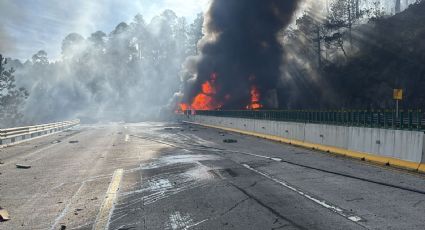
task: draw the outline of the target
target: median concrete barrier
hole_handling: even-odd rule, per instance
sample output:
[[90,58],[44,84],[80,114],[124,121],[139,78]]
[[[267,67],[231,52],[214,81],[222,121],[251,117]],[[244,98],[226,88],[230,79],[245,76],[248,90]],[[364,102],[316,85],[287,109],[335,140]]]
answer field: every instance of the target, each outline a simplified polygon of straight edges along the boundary
[[186,121],[209,126],[261,137],[298,145],[304,147],[311,148],[343,155],[382,164],[390,165],[425,172],[425,139],[424,132],[418,131],[401,130],[332,125],[275,121],[211,116],[194,115],[182,119]]

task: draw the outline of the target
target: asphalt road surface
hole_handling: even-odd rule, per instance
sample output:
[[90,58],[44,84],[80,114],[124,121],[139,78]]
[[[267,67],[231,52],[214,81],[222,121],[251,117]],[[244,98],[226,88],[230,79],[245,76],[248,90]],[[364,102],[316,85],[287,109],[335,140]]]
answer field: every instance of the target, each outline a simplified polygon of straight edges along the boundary
[[[0,150],[0,206],[9,212],[11,220],[0,223],[0,229],[223,229],[425,229],[425,176],[305,149],[252,137],[186,124],[160,123],[140,123],[136,124],[115,124],[83,126]],[[15,164],[30,165],[30,169],[18,169]],[[237,140],[237,143],[223,143],[224,139]]]

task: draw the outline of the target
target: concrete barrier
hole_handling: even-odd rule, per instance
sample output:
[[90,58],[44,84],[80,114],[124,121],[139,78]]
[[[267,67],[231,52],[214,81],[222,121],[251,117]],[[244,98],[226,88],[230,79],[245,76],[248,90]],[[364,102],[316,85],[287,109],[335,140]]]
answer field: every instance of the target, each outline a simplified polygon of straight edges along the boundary
[[382,164],[405,168],[418,171],[425,172],[425,137],[424,132],[416,131],[386,129],[331,125],[323,124],[300,123],[249,119],[195,115],[193,116],[185,117],[185,121],[208,126],[266,138],[283,142],[334,153]]
[[39,137],[45,135],[64,130],[80,124],[80,120],[73,120],[71,121],[67,121],[33,126],[21,127],[2,129],[0,129],[0,148],[9,145],[21,142]]

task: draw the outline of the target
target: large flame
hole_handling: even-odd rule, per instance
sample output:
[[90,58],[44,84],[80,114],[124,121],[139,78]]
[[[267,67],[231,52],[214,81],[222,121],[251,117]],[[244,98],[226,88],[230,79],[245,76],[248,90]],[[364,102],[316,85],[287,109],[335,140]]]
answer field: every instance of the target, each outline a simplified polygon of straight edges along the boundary
[[186,111],[190,109],[188,104],[184,103],[181,103],[180,106],[180,111]]
[[217,75],[218,74],[214,73],[210,75],[210,80],[209,80],[202,84],[201,88],[201,92],[194,98],[190,106],[189,105],[185,103],[181,103],[179,108],[183,111],[190,109],[195,110],[215,110],[220,108],[224,105],[223,104],[219,102],[214,98],[216,94],[216,85]]
[[260,92],[256,86],[255,85],[251,87],[251,92],[250,90],[251,98],[251,103],[247,106],[245,107],[248,109],[255,110],[263,108],[263,106],[260,102],[261,97]]
[[[204,82],[201,86],[201,92],[193,99],[191,104],[185,103],[181,103],[179,107],[180,111],[193,110],[214,110],[219,109],[223,107],[223,103],[219,102],[215,97],[217,93],[217,88],[216,84],[217,78],[217,74],[213,73],[208,81]],[[246,109],[253,110],[257,110],[263,108],[263,106],[261,103],[261,95],[260,91],[256,85],[252,85],[250,92],[250,104],[246,106]],[[225,101],[229,100],[231,96],[227,94],[224,100]],[[255,81],[255,76],[252,76],[248,79],[251,81]]]

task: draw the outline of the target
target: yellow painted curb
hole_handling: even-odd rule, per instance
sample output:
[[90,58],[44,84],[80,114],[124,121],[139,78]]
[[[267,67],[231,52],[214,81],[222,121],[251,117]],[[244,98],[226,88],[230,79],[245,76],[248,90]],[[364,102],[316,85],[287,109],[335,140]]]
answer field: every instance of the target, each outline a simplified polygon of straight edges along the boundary
[[316,144],[294,140],[276,136],[241,130],[230,128],[218,126],[208,125],[199,123],[191,122],[185,122],[187,123],[199,125],[207,127],[229,131],[262,138],[276,141],[301,147],[332,153],[348,157],[367,161],[372,162],[377,164],[386,165],[407,169],[421,172],[425,172],[425,164],[422,164],[398,159],[389,157],[378,156],[373,154],[354,151],[336,147]]
[[401,168],[410,169],[417,171],[419,171],[420,163],[412,162],[396,159],[391,158],[389,162],[390,166],[393,166]]

